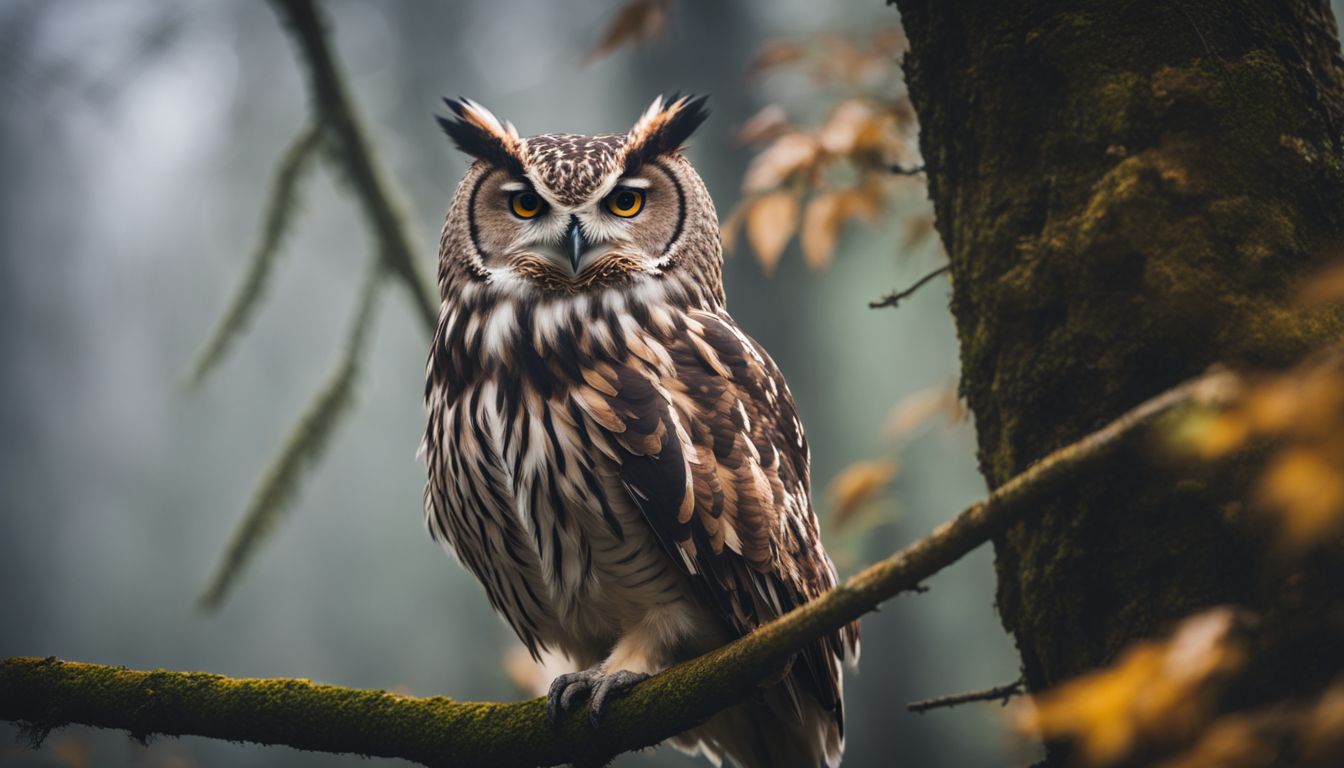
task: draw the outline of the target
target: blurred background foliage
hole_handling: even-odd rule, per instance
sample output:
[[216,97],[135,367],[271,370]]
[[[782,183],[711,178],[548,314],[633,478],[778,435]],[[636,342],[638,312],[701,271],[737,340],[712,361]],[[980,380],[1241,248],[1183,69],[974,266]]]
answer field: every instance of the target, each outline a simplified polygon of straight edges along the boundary
[[[303,68],[277,16],[264,3],[14,0],[0,8],[0,286],[0,582],[0,652],[249,676],[297,676],[346,685],[494,700],[517,698],[529,672],[510,663],[515,642],[470,577],[427,539],[421,524],[422,467],[413,456],[424,422],[421,402],[426,336],[420,311],[400,293],[373,303],[369,264],[378,246],[335,164],[313,161],[312,111]],[[903,44],[894,12],[878,2],[530,2],[507,0],[397,5],[325,1],[331,43],[368,137],[401,194],[417,269],[431,275],[440,217],[465,166],[431,120],[441,94],[473,96],[527,133],[623,131],[658,92],[709,92],[714,115],[689,147],[730,230],[741,233],[726,266],[730,307],[741,324],[770,350],[789,379],[813,444],[815,492],[837,563],[847,572],[917,537],[983,493],[970,429],[953,394],[959,361],[944,285],[935,281],[894,309],[871,311],[868,302],[942,265],[920,178],[897,172],[916,168],[915,127],[896,67]],[[987,766],[1028,763],[1034,750],[1010,734],[997,705],[975,705],[916,717],[903,711],[906,701],[1012,681],[1018,661],[993,612],[990,554],[985,550],[930,582],[931,593],[899,600],[866,619],[863,668],[848,679],[848,766],[888,765],[895,747],[908,765]],[[302,415],[353,402],[302,492],[263,502],[291,513],[215,612],[195,606],[254,491]],[[327,765],[344,759],[185,738],[142,747],[118,734],[68,729],[37,754],[0,744],[0,765]],[[670,748],[618,758],[617,765],[693,765]],[[245,336],[210,335],[222,318]],[[263,274],[265,291],[240,289]]]

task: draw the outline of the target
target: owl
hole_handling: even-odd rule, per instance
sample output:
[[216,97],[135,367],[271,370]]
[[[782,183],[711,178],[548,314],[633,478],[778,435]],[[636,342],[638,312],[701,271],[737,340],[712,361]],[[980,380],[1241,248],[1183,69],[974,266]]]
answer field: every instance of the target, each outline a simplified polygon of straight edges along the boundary
[[[608,703],[648,676],[733,640],[831,588],[836,580],[810,501],[809,452],[792,396],[775,362],[734,321],[725,308],[719,226],[713,202],[681,146],[708,115],[703,97],[657,98],[626,134],[527,136],[471,100],[446,100],[453,114],[439,121],[456,146],[474,158],[452,200],[441,235],[438,283],[443,301],[427,364],[426,519],[431,536],[449,548],[480,581],[490,602],[534,656],[559,652],[581,671],[557,676],[547,694],[550,717],[584,706],[595,729]],[[805,647],[779,679],[753,697],[671,740],[678,748],[746,766],[835,766],[843,748],[842,660],[857,660],[859,631],[853,623]]]

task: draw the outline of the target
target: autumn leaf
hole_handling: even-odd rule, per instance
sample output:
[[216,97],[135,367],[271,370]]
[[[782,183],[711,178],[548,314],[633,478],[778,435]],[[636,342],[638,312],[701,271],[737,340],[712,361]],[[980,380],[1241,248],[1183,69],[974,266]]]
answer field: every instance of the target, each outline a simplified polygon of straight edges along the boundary
[[882,496],[896,475],[897,467],[893,461],[880,459],[853,463],[844,469],[831,481],[827,494],[831,501],[829,522],[838,531],[853,523],[866,505]]
[[1069,681],[1032,699],[1017,708],[1017,728],[1049,740],[1069,739],[1076,745],[1081,764],[1102,767],[1119,763],[1142,745],[1188,742],[1209,719],[1219,686],[1244,663],[1244,653],[1230,638],[1237,619],[1231,609],[1215,608],[1184,620],[1169,641],[1143,641],[1126,650],[1113,666]]
[[781,136],[753,159],[744,176],[743,191],[747,194],[764,192],[778,187],[796,173],[811,167],[819,158],[820,149],[815,139],[803,133],[793,132]]
[[778,191],[761,196],[750,202],[745,214],[745,224],[747,239],[767,273],[772,273],[789,241],[798,227],[800,203],[796,195],[787,191]]
[[666,28],[669,15],[670,0],[628,0],[619,10],[597,44],[590,50],[585,59],[586,64],[609,55],[624,45],[636,45],[648,42],[662,35]]
[[866,100],[854,98],[845,100],[836,106],[817,132],[817,140],[825,151],[837,155],[845,155],[853,151],[859,138],[869,129],[874,117],[874,109]]
[[1284,449],[1274,457],[1260,484],[1259,501],[1265,507],[1278,513],[1283,534],[1288,544],[1299,547],[1309,545],[1326,535],[1344,519],[1344,473],[1338,463],[1329,460],[1319,452],[1302,447]]
[[877,200],[864,189],[843,189],[823,192],[814,197],[809,203],[804,214],[801,241],[803,253],[808,266],[816,270],[824,269],[831,263],[840,234],[846,222],[853,217],[873,218],[877,211]]
[[949,426],[965,418],[966,412],[955,385],[951,383],[944,386],[922,389],[905,396],[890,410],[883,433],[894,442],[904,442],[920,428],[935,417],[942,416]]
[[805,56],[806,50],[802,45],[796,42],[787,40],[781,40],[769,43],[760,49],[748,66],[746,74],[750,77],[758,76],[770,71],[800,60]]
[[770,104],[760,110],[745,121],[738,133],[738,139],[745,144],[757,144],[777,138],[790,130],[791,126],[785,110],[777,104]]

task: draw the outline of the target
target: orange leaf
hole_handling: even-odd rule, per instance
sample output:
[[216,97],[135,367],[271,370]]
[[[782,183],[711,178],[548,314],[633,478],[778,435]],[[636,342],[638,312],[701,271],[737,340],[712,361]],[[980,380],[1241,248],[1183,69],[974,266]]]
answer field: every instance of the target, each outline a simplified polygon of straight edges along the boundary
[[746,213],[746,230],[747,238],[766,272],[771,273],[777,264],[784,249],[798,227],[799,209],[799,200],[792,192],[778,191],[755,198]]
[[838,530],[853,522],[857,514],[866,504],[880,498],[896,475],[897,467],[893,462],[887,460],[858,461],[842,470],[831,482],[828,493],[832,500],[829,522]]

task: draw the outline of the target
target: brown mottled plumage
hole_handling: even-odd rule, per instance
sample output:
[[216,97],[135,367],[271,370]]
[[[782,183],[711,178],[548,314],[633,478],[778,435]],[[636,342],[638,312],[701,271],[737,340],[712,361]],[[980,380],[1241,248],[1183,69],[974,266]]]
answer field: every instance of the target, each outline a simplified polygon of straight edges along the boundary
[[[448,101],[456,116],[440,121],[458,146],[475,157],[451,204],[440,243],[439,285],[444,301],[427,368],[428,528],[480,579],[491,602],[533,654],[558,650],[584,671],[558,677],[550,691],[551,712],[569,709],[586,693],[595,726],[607,701],[648,675],[727,642],[831,588],[836,575],[822,547],[810,501],[809,455],[800,421],[782,375],[764,350],[741,331],[724,308],[718,223],[708,192],[679,147],[704,118],[703,99],[659,98],[626,135],[520,137],[514,128],[468,100]],[[780,683],[673,740],[680,748],[702,751],[717,764],[726,754],[745,767],[838,765],[844,738],[840,661],[857,658],[858,628],[855,623],[806,647]]]

